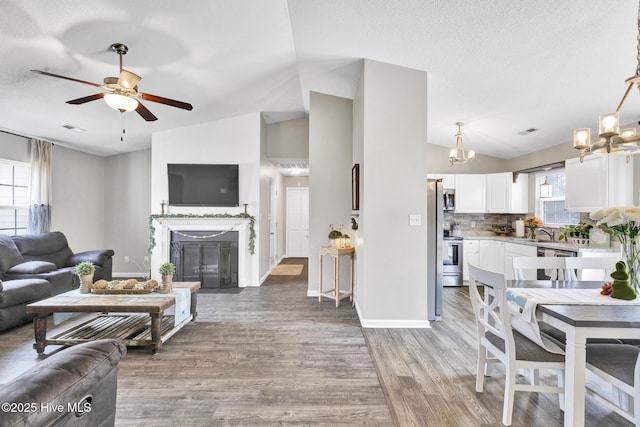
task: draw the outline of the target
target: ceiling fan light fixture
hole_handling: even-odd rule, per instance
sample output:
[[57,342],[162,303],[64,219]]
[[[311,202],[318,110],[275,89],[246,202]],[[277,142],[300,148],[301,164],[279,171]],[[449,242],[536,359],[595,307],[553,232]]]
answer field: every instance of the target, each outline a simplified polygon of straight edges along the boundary
[[126,70],[122,70],[118,79],[117,83],[121,86],[128,89],[135,89],[137,85],[141,79],[141,77],[133,73]]
[[138,101],[132,98],[118,94],[112,94],[106,94],[104,97],[105,103],[110,107],[123,113],[128,112],[135,110],[138,106]]

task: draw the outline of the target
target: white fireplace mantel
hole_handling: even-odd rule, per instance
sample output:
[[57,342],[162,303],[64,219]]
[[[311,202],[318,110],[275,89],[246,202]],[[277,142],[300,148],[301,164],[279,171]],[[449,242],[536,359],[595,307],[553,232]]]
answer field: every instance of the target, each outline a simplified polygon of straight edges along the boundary
[[204,217],[154,217],[152,225],[155,229],[154,236],[156,244],[150,255],[150,262],[152,277],[159,279],[158,269],[161,264],[170,260],[171,231],[238,231],[238,283],[240,287],[259,286],[257,278],[257,263],[252,259],[257,257],[251,254],[249,248],[250,225],[251,219],[244,218]]

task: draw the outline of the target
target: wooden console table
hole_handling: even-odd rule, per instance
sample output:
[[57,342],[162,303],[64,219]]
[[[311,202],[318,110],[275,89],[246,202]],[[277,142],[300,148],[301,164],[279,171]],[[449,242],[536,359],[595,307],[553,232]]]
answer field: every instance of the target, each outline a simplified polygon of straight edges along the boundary
[[[319,295],[318,299],[320,303],[323,297],[334,299],[336,303],[336,307],[338,307],[341,300],[348,297],[352,303],[353,301],[353,256],[355,252],[355,247],[339,248],[331,246],[324,246],[320,248],[319,263]],[[333,288],[324,293],[323,288],[323,257],[326,255],[331,256],[333,261]],[[349,256],[350,273],[349,278],[349,291],[342,291],[340,288],[340,260],[341,256]]]

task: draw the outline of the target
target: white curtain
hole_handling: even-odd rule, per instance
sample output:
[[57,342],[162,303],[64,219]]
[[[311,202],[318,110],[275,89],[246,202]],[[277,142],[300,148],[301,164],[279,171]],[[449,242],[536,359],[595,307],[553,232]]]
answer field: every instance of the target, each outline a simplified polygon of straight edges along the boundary
[[50,231],[51,219],[50,215],[51,203],[51,174],[52,152],[53,144],[46,141],[31,139],[31,153],[30,206],[28,218],[28,233],[44,233]]

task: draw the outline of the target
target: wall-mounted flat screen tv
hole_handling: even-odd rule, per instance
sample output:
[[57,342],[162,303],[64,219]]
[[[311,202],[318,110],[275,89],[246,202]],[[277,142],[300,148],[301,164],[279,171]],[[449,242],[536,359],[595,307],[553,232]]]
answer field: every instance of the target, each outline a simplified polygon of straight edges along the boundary
[[167,164],[168,175],[169,205],[178,206],[201,206],[224,207],[234,207],[239,206],[239,165],[209,164]]

